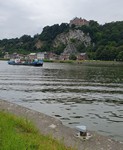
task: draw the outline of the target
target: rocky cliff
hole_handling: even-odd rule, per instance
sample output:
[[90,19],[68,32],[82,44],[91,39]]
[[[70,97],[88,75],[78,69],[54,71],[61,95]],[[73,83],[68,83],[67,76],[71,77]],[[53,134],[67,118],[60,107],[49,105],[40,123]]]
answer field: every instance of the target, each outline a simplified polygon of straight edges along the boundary
[[66,46],[64,50],[65,52],[70,51],[68,52],[72,51],[70,52],[75,52],[77,51],[77,47],[81,44],[84,44],[85,47],[89,46],[91,44],[91,40],[90,36],[85,34],[80,30],[79,30],[73,29],[75,30],[69,30],[69,32],[65,33],[65,32],[60,34],[54,39],[53,43],[53,47],[57,47],[61,44],[64,44]]

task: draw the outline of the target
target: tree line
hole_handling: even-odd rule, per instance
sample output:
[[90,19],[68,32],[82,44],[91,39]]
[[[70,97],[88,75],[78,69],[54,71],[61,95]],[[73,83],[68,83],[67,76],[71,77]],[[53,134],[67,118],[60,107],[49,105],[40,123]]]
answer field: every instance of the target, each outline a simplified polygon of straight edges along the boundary
[[[50,51],[54,52],[59,55],[60,54],[61,54],[66,46],[67,45],[62,44],[62,43],[57,47],[54,48],[52,42],[53,44],[53,41],[56,37],[58,35],[65,32],[69,32],[70,28],[72,30],[78,29],[81,30],[86,34],[88,34],[91,38],[91,43],[89,46],[85,46],[82,42],[77,47],[78,52],[85,52],[87,53],[89,58],[91,59],[98,60],[116,60],[123,61],[123,21],[119,21],[115,22],[107,23],[103,25],[98,24],[98,22],[91,20],[88,26],[84,25],[80,27],[75,27],[77,26],[73,25],[70,27],[68,23],[62,23],[61,25],[57,24],[51,25],[53,26],[48,26],[44,27],[42,32],[39,34],[34,35],[34,38],[29,35],[23,35],[22,37],[13,39],[6,39],[0,40],[0,57],[1,57],[7,52],[11,53],[15,52],[24,54],[28,54],[30,52],[35,52],[42,51],[40,52],[46,51]],[[39,40],[43,42],[40,48],[36,46],[36,44]],[[71,39],[71,43],[72,41],[74,44],[75,39]]]
[[91,40],[91,45],[84,50],[89,54],[90,59],[101,60],[123,60],[123,21],[119,21],[115,22],[107,23],[103,25],[99,25],[98,23],[94,21],[90,21],[90,22],[89,26],[83,26],[79,28],[86,34],[90,33],[88,34],[90,35],[92,42]]

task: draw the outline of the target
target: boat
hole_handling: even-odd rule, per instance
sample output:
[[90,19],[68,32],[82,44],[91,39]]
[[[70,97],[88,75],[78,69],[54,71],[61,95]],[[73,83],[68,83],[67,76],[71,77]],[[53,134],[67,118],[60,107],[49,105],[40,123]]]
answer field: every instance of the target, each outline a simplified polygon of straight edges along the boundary
[[19,59],[13,59],[7,62],[9,63],[7,64],[12,65],[19,65],[32,66],[43,66],[43,60],[37,59],[36,59],[32,61],[22,61]]

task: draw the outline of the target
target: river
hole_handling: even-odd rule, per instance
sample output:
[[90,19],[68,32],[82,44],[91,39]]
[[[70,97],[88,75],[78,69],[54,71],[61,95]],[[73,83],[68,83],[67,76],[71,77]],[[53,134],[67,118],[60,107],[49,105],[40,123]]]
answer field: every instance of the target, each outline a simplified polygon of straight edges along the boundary
[[49,115],[55,117],[60,120],[66,125],[73,128],[78,125],[86,125],[88,130],[95,131],[99,133],[110,137],[116,140],[123,141],[123,65],[111,65],[107,64],[103,65],[72,64],[58,63],[44,63],[44,67],[22,66],[16,66],[8,65],[6,61],[0,61],[0,98],[32,109]]

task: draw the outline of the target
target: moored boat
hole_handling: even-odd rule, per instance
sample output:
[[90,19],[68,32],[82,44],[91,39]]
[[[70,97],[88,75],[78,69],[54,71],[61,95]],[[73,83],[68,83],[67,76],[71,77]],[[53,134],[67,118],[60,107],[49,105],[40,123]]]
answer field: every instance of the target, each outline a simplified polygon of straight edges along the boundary
[[13,59],[7,62],[9,63],[7,64],[12,65],[20,65],[33,66],[43,66],[43,60],[36,59],[32,61],[20,61],[20,59],[17,59],[13,60]]

